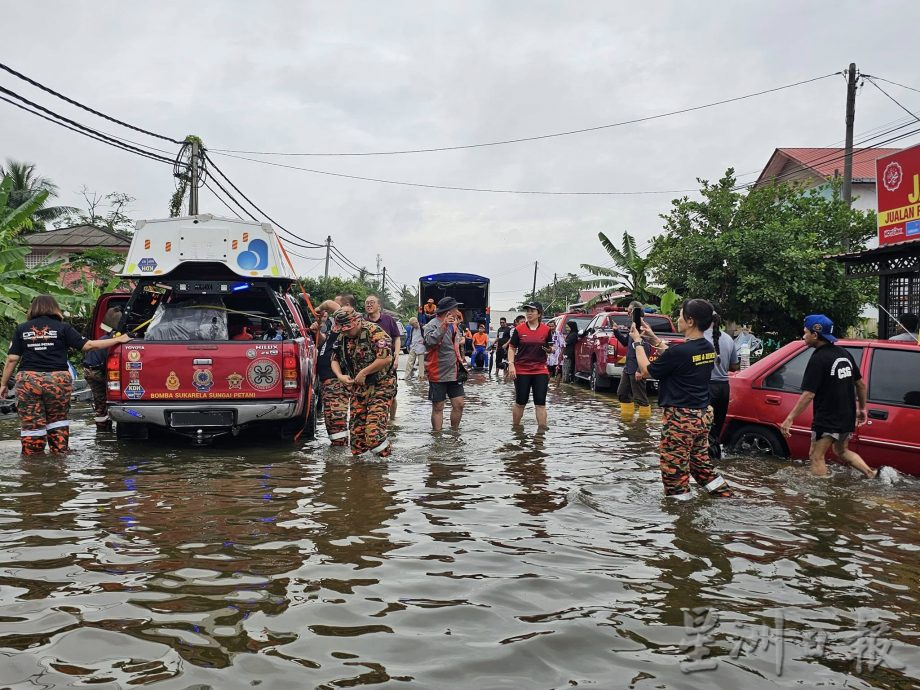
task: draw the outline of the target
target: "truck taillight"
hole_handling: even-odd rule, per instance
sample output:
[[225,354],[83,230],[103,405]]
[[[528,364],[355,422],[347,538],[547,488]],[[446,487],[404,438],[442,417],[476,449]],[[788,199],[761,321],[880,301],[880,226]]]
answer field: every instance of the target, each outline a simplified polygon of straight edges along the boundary
[[606,350],[608,356],[615,357],[617,354],[617,349],[616,345],[612,345],[608,344]]
[[107,382],[107,388],[111,397],[113,393],[120,393],[121,347],[117,345],[109,354],[106,362]]
[[298,361],[294,351],[295,345],[284,344],[282,352],[282,369],[283,389],[288,390],[295,390],[299,388],[300,384]]

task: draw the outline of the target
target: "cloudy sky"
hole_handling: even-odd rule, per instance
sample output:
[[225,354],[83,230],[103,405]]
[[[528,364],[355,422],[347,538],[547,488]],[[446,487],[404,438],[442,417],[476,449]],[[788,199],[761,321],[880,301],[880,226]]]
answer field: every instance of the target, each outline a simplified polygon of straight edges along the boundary
[[[610,1],[377,2],[86,0],[80,2],[36,0],[4,5],[4,63],[100,111],[176,139],[198,133],[224,172],[259,206],[299,236],[321,243],[329,234],[341,252],[358,264],[374,268],[378,253],[395,281],[412,285],[425,272],[469,271],[493,277],[493,308],[510,308],[531,286],[534,260],[539,262],[539,285],[587,263],[609,263],[596,235],[634,233],[643,247],[659,229],[675,190],[694,189],[697,177],[716,179],[729,165],[752,181],[776,147],[842,145],[846,82],[839,76],[747,100],[649,122],[523,143],[416,154],[369,156],[246,156],[333,173],[429,185],[560,192],[664,192],[638,195],[564,196],[453,191],[348,179],[221,156],[217,149],[313,153],[370,152],[469,145],[593,127],[722,100],[844,70],[852,60],[865,72],[919,88],[914,51],[920,4],[912,0],[880,2]],[[131,194],[136,218],[163,217],[174,186],[170,167],[110,148],[0,103],[0,157],[33,162],[61,187],[61,202],[79,206],[79,189]],[[0,72],[0,84],[88,125],[172,152],[176,146],[108,124]],[[857,100],[856,133],[865,133],[909,116],[867,82]],[[297,269],[309,275],[322,274],[322,251],[298,250]],[[920,93],[884,85],[902,104],[920,114]],[[226,215],[224,207],[205,190],[200,209]]]

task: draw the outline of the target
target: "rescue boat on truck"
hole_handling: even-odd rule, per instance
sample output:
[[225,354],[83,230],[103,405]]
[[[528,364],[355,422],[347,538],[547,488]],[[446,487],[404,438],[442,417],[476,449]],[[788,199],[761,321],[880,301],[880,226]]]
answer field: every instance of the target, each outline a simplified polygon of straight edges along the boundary
[[254,426],[287,438],[313,437],[315,430],[314,386],[316,355],[307,315],[292,290],[297,278],[272,225],[200,215],[160,220],[139,221],[120,276],[136,283],[131,294],[105,294],[98,300],[93,316],[91,337],[103,336],[102,320],[108,308],[119,305],[124,311],[117,331],[130,333],[135,340],[112,349],[107,362],[108,407],[119,440],[146,439],[151,431],[160,430],[188,437],[200,445]]

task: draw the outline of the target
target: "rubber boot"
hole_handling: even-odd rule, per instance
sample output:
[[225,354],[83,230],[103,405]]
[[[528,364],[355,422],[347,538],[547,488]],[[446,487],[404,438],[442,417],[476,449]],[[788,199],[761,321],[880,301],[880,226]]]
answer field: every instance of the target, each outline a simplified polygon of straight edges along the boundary
[[625,403],[621,402],[620,404],[621,416],[626,417],[632,417],[635,411],[635,404],[632,402]]
[[650,405],[640,405],[638,408],[638,418],[649,418],[651,415],[652,409]]

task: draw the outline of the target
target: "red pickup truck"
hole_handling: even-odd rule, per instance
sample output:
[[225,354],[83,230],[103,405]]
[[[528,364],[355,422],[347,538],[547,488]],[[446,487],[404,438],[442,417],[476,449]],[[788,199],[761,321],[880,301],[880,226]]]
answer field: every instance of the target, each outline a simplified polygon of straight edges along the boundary
[[280,436],[313,436],[316,424],[313,392],[316,352],[302,309],[290,290],[294,282],[293,271],[284,266],[281,247],[270,225],[200,216],[139,223],[122,274],[136,282],[132,294],[104,294],[97,303],[92,324],[92,337],[102,337],[101,322],[109,306],[122,305],[125,311],[117,330],[134,335],[135,340],[111,350],[106,364],[109,411],[119,439],[145,439],[153,428],[189,437],[199,445],[225,434],[237,435],[245,426],[268,426]]
[[[592,391],[610,386],[610,378],[617,378],[621,376],[627,353],[626,347],[618,341],[614,335],[614,329],[629,329],[631,322],[629,314],[623,309],[605,311],[595,315],[577,342],[575,350],[575,377],[588,381]],[[676,333],[673,323],[668,316],[657,314],[646,314],[642,317],[661,339],[674,343],[683,341],[683,337]],[[651,354],[651,360],[657,358],[657,351],[653,348]]]

